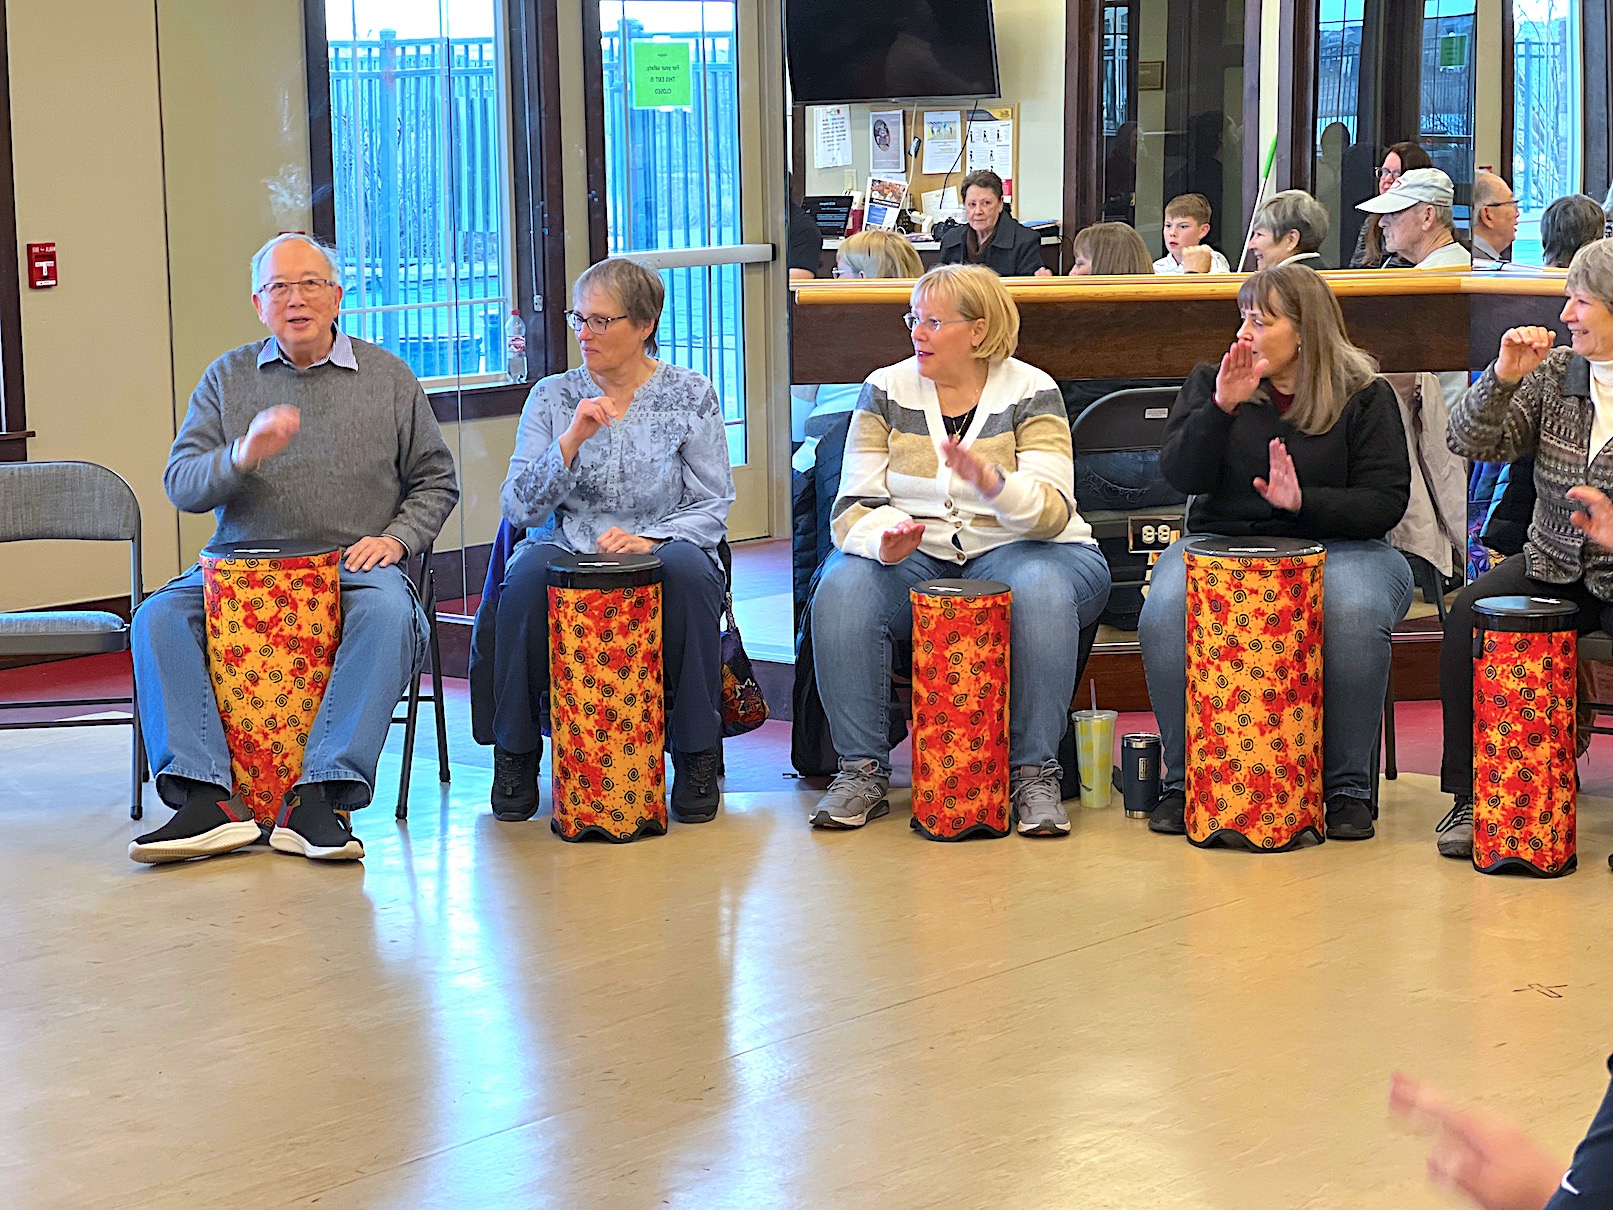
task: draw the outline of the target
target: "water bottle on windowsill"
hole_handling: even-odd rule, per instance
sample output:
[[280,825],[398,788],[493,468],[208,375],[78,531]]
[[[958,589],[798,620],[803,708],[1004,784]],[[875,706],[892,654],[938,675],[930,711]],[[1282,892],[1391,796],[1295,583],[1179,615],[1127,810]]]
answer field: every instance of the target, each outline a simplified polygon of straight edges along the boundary
[[518,309],[512,309],[504,329],[506,348],[506,377],[511,382],[525,382],[527,377],[526,346],[526,328]]

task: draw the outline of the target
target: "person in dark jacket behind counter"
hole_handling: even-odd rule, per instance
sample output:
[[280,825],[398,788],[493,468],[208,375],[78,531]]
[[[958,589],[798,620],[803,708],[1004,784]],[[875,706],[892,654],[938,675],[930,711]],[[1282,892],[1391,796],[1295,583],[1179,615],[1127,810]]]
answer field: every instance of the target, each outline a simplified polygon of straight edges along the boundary
[[940,263],[980,263],[1003,276],[1049,276],[1052,272],[1042,262],[1040,234],[1018,223],[1005,209],[1002,178],[988,170],[979,170],[966,176],[960,188],[968,223],[948,229],[940,238]]
[[[1410,499],[1410,467],[1397,398],[1370,356],[1350,342],[1337,301],[1319,275],[1302,264],[1286,263],[1248,277],[1237,296],[1243,324],[1219,367],[1201,363],[1182,387],[1167,423],[1160,466],[1170,484],[1195,497],[1188,516],[1191,536],[1276,536],[1309,539],[1327,547],[1323,584],[1325,602],[1323,764],[1326,836],[1330,839],[1368,839],[1374,831],[1369,804],[1377,773],[1373,760],[1390,665],[1390,633],[1410,605],[1413,582],[1408,562],[1383,539],[1400,520]],[[1164,792],[1149,824],[1155,832],[1184,833],[1186,661],[1184,538],[1160,555],[1141,616],[1139,634],[1150,694],[1163,742]]]

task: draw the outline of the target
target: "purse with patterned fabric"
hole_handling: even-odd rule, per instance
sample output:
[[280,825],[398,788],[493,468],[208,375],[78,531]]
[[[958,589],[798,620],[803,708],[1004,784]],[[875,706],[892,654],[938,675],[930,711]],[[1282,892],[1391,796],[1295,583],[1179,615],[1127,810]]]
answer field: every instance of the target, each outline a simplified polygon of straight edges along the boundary
[[734,614],[732,595],[728,594],[725,603],[726,626],[721,637],[722,675],[722,720],[724,737],[731,737],[751,732],[769,719],[769,711],[744,647]]

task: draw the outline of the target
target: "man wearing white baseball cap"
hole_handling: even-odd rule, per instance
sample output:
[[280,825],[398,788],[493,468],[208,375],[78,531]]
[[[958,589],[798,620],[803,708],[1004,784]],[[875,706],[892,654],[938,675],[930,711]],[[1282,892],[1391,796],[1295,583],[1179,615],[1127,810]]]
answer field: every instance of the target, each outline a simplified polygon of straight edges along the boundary
[[1398,254],[1419,269],[1467,268],[1471,266],[1471,253],[1455,240],[1453,215],[1454,189],[1448,174],[1434,167],[1406,171],[1389,190],[1357,205],[1357,210],[1380,215],[1380,228],[1385,249]]

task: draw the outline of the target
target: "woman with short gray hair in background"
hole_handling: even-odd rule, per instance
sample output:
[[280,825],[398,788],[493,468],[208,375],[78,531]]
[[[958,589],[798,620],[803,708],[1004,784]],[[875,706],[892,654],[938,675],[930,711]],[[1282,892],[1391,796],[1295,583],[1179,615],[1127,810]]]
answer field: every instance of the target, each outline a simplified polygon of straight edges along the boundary
[[1473,662],[1474,602],[1489,596],[1538,595],[1565,599],[1578,606],[1578,631],[1613,630],[1613,508],[1613,372],[1613,241],[1603,239],[1581,248],[1570,263],[1561,318],[1571,334],[1570,346],[1560,347],[1551,329],[1537,326],[1516,327],[1503,334],[1497,358],[1452,409],[1447,440],[1453,452],[1475,460],[1509,462],[1532,457],[1536,499],[1523,554],[1502,561],[1459,593],[1445,620],[1440,673],[1444,734],[1441,789],[1454,796],[1454,805],[1439,826],[1438,851],[1446,857],[1471,859],[1473,840]]
[[1290,260],[1306,264],[1314,270],[1326,269],[1319,251],[1329,231],[1329,215],[1322,203],[1305,191],[1294,189],[1278,192],[1257,210],[1252,225],[1248,247],[1255,257],[1255,269],[1271,268]]
[[1603,238],[1606,224],[1606,214],[1596,199],[1584,194],[1575,194],[1558,198],[1547,207],[1541,218],[1540,233],[1546,267],[1567,268],[1580,248]]

